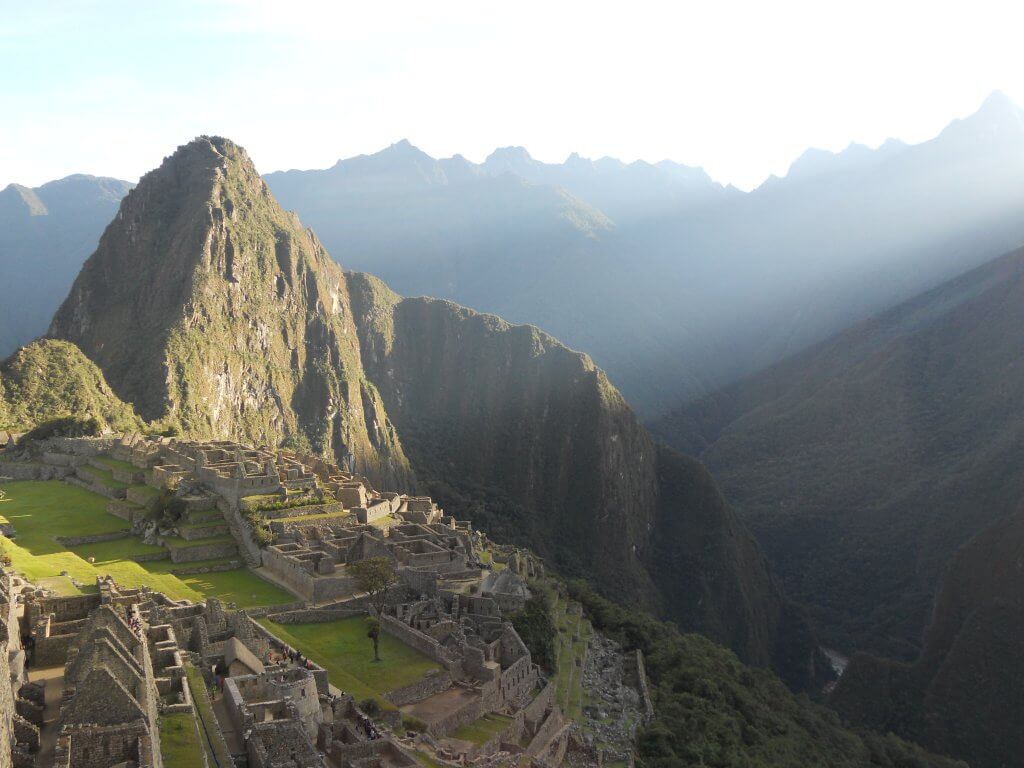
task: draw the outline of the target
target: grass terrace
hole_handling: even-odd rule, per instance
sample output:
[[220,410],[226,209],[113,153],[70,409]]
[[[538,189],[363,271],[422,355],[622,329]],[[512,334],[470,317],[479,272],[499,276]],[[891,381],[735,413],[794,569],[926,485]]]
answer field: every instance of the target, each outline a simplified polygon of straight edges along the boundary
[[[233,762],[227,750],[222,738],[215,736],[218,726],[209,694],[201,674],[193,665],[189,664],[184,668],[196,713],[201,745],[207,757],[207,764],[211,766],[232,766]],[[193,764],[198,766],[203,765],[201,761]]]
[[177,537],[169,536],[162,539],[166,547],[170,549],[186,549],[216,544],[221,544],[234,542],[233,536],[225,535],[201,539],[187,540]]
[[293,523],[313,521],[332,520],[340,520],[351,517],[351,512],[346,511],[340,512],[332,512],[290,516],[286,518],[274,519],[269,522]]
[[[203,600],[209,595],[245,607],[293,603],[294,596],[244,568],[193,575],[178,575],[176,570],[224,564],[223,559],[175,564],[168,559],[134,562],[132,556],[153,556],[166,551],[163,547],[149,545],[132,536],[104,542],[67,547],[56,540],[57,536],[76,537],[127,531],[127,522],[106,512],[107,499],[80,487],[57,481],[17,481],[3,484],[8,498],[0,503],[0,510],[16,528],[16,541],[0,537],[0,546],[11,558],[13,567],[32,581],[47,586],[63,596],[95,591],[96,576],[111,575],[122,587],[133,588],[145,585],[163,592],[173,599]],[[86,586],[78,589],[72,581],[72,577]]]
[[104,456],[99,456],[94,459],[97,463],[101,463],[109,469],[120,469],[132,472],[138,472],[142,471],[129,462]]
[[514,718],[495,713],[491,713],[484,716],[471,723],[462,726],[451,734],[452,738],[470,742],[478,745],[482,745],[508,728]]
[[204,750],[197,731],[196,724],[190,713],[163,714],[159,721],[160,744],[165,768],[192,768],[203,765],[203,756]]
[[327,670],[332,684],[355,697],[357,702],[370,698],[374,699],[385,709],[395,709],[383,696],[387,692],[419,681],[427,672],[440,669],[439,665],[425,655],[383,632],[380,638],[380,662],[374,662],[372,644],[367,635],[368,623],[366,618],[360,616],[330,622],[305,624],[279,624],[267,619],[260,620],[263,625],[285,642],[298,649]]
[[95,483],[99,484],[111,489],[125,489],[129,487],[129,484],[115,480],[112,475],[112,470],[102,470],[91,466],[83,465],[80,469],[90,475]]
[[593,631],[589,621],[582,617],[579,603],[557,599],[552,610],[554,621],[558,634],[556,640],[557,671],[555,677],[555,701],[570,719],[579,719],[582,711],[584,693],[582,675],[589,641]]

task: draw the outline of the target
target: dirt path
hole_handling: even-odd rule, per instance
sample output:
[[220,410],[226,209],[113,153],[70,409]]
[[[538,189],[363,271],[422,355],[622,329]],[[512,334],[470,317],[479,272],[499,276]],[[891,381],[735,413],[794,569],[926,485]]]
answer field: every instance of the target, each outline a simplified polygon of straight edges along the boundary
[[64,666],[34,669],[29,670],[29,681],[44,681],[45,685],[43,721],[43,726],[40,731],[40,750],[36,759],[36,765],[40,768],[48,768],[52,766],[58,731],[58,720],[63,689],[64,675]]

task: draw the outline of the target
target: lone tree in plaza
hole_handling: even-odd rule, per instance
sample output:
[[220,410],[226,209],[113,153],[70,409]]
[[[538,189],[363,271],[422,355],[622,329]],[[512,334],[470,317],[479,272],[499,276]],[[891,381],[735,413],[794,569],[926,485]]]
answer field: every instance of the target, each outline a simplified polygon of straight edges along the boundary
[[375,615],[371,622],[367,635],[373,642],[375,661],[380,661],[379,644],[381,621],[389,590],[399,580],[390,559],[384,557],[372,557],[349,564],[348,569],[361,591],[366,592]]

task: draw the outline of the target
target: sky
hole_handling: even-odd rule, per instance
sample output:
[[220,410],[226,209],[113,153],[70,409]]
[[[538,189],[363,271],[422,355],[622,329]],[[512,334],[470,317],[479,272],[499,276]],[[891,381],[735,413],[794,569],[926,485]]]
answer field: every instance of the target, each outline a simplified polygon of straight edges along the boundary
[[1024,103],[1024,47],[1018,42],[1024,14],[1014,2],[786,2],[667,2],[576,0],[361,2],[290,0],[39,1],[0,0],[0,188],[13,181],[33,186],[77,172],[135,180],[197,134],[221,134],[246,147],[261,171],[329,167],[339,158],[374,152],[404,137],[433,156],[462,155],[479,162],[497,146],[523,145],[538,159],[558,163],[573,151],[592,158],[610,155],[627,161],[668,159],[704,167],[715,179],[750,190],[770,174],[779,175],[808,146],[838,151],[853,141],[876,146],[890,136],[914,143],[928,139],[953,119],[972,113],[992,90],[1003,90],[1018,104]]

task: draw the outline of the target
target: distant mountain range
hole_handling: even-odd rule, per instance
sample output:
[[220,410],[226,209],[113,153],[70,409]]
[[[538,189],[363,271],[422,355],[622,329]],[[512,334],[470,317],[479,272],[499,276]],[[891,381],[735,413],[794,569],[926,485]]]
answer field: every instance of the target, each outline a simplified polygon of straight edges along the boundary
[[523,148],[500,149],[479,166],[462,159],[436,160],[403,142],[374,155],[342,161],[328,170],[273,173],[266,180],[285,207],[294,209],[319,232],[329,250],[345,265],[377,274],[405,294],[443,297],[520,322],[534,323],[595,358],[643,416],[651,417],[766,367],[862,319],[1024,243],[1024,121],[1018,108],[997,92],[971,117],[955,121],[933,140],[912,147],[892,140],[873,150],[855,144],[839,154],[811,150],[796,161],[785,178],[773,178],[748,195],[716,184],[699,169],[572,157],[560,166],[534,161]]
[[[1024,125],[1019,108],[997,92],[973,116],[952,122],[936,139],[913,146],[890,140],[875,150],[856,144],[837,154],[811,149],[795,161],[785,177],[770,179],[750,194],[717,184],[701,170],[669,162],[627,164],[611,158],[592,161],[573,155],[562,165],[537,162],[521,147],[500,148],[479,165],[458,156],[436,160],[404,141],[375,154],[346,159],[326,170],[275,172],[265,177],[276,197],[316,230],[329,252],[345,266],[378,275],[402,294],[444,298],[521,323],[535,324],[595,358],[642,416],[651,419],[768,366],[863,319],[1024,243]],[[19,227],[0,237],[0,264],[24,262],[24,253],[65,253],[43,281],[67,286],[82,252],[27,239]],[[0,355],[44,328],[40,318],[56,307],[58,291],[22,300],[20,276],[9,313],[18,319],[0,340]],[[97,218],[83,239],[99,238]]]
[[63,298],[86,257],[94,250],[100,234],[117,210],[120,201],[133,184],[115,179],[75,175],[34,188],[13,184],[0,191],[0,274],[4,275],[0,289],[0,358],[44,332],[56,307]]

